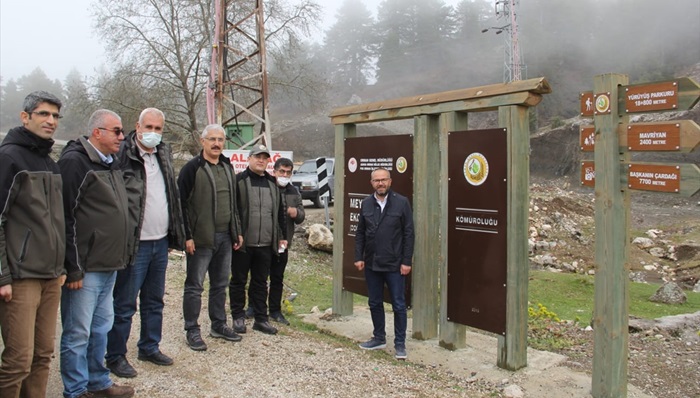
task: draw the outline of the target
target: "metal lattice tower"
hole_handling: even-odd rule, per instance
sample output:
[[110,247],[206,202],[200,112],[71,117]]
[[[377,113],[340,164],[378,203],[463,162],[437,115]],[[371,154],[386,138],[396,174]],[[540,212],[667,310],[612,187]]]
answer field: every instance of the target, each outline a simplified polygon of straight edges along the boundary
[[497,19],[506,23],[503,26],[490,28],[482,30],[482,33],[491,29],[496,30],[496,35],[506,31],[504,47],[504,82],[509,82],[521,80],[526,76],[526,68],[520,50],[518,37],[517,8],[519,4],[519,0],[495,0],[495,10]]
[[242,122],[251,122],[260,127],[253,140],[239,145],[243,148],[257,141],[271,147],[271,125],[269,117],[268,84],[266,61],[263,9],[263,0],[216,0],[215,27],[214,37],[216,41],[212,47],[210,83],[207,92],[207,110],[209,123],[217,123],[225,126]]

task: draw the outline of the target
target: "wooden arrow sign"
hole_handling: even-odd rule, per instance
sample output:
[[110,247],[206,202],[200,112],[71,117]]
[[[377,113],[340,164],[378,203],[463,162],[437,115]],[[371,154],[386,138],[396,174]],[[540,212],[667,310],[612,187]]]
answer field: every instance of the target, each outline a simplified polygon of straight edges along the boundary
[[618,108],[620,112],[633,113],[643,113],[674,110],[685,110],[690,109],[697,103],[700,98],[700,86],[692,78],[684,77],[675,80],[624,86],[620,87],[620,94],[618,97]]
[[[700,191],[700,168],[694,164],[680,164],[676,165],[672,164],[656,163],[626,163],[627,173],[621,175],[621,184],[633,190],[639,190],[672,193],[677,193],[682,196],[689,197]],[[593,161],[581,161],[580,177],[582,186],[595,187],[595,165]]]
[[627,166],[628,172],[622,177],[628,179],[623,184],[634,190],[656,191],[660,192],[679,193],[683,196],[691,196],[700,190],[700,168],[693,164],[681,164],[677,165],[658,163],[629,163]]
[[[620,125],[618,132],[619,144],[621,153],[628,151],[637,152],[660,151],[688,153],[700,148],[700,125],[691,120],[679,120],[670,122],[654,123],[639,123]],[[593,152],[595,141],[595,127],[591,125],[582,125],[580,129],[579,139],[580,147],[583,152]]]

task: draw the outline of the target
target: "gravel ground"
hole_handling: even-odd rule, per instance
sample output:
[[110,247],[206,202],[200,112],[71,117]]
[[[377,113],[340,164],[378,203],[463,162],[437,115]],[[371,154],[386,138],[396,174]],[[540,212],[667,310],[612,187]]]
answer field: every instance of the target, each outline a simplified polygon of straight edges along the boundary
[[[186,346],[181,313],[182,285],[185,277],[184,262],[172,260],[168,274],[162,351],[174,358],[175,364],[170,367],[161,367],[137,360],[134,336],[138,336],[138,321],[134,325],[127,358],[140,374],[135,379],[122,379],[112,376],[115,383],[134,386],[138,397],[310,397],[431,397],[484,396],[500,388],[486,382],[461,377],[444,370],[414,364],[409,361],[399,362],[385,352],[379,353],[361,351],[353,342],[301,328],[298,322],[291,326],[281,326],[279,335],[271,336],[252,331],[252,321],[248,321],[248,331],[241,342],[234,343],[208,337],[209,324],[205,300],[200,319],[208,351],[195,353]],[[62,389],[57,356],[52,363],[48,397],[60,397]]]

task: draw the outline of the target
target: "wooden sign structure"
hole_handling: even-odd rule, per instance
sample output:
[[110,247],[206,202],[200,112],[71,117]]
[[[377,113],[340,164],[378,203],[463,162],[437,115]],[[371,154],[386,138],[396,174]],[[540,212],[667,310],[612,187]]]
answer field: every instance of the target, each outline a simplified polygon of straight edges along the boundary
[[[676,79],[672,81],[629,85],[627,75],[607,74],[594,77],[593,97],[581,94],[581,110],[588,109],[589,99],[594,102],[593,118],[594,126],[582,126],[580,132],[581,151],[594,152],[594,160],[581,162],[581,184],[595,188],[595,221],[596,225],[595,262],[594,352],[593,358],[592,395],[597,398],[627,396],[628,350],[628,316],[629,296],[626,264],[629,251],[629,229],[630,189],[654,191],[691,196],[700,190],[700,168],[693,164],[636,163],[630,161],[630,153],[634,151],[692,152],[700,142],[700,129],[694,121],[629,124],[629,113],[690,109],[700,100],[700,86],[690,78]],[[600,171],[596,177],[596,168]]]

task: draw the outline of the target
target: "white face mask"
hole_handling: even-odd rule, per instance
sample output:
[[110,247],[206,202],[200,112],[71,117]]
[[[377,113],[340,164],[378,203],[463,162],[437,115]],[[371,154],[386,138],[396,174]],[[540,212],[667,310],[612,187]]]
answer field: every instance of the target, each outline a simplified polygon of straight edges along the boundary
[[277,182],[279,186],[284,187],[288,185],[290,181],[290,178],[286,177],[277,177]]
[[140,134],[141,138],[139,138],[140,143],[145,147],[151,149],[156,147],[161,141],[162,135],[155,132],[144,132]]

